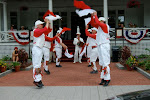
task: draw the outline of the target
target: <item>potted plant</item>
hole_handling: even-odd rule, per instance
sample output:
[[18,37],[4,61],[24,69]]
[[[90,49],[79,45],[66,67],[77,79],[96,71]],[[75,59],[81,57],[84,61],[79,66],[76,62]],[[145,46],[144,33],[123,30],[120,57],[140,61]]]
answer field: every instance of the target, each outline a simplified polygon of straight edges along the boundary
[[5,72],[6,71],[7,63],[5,63],[5,62],[1,60],[0,63],[0,68],[1,72]]
[[19,62],[13,62],[13,67],[14,67],[16,72],[20,71],[20,67],[21,63]]
[[131,55],[131,51],[129,47],[128,46],[124,46],[121,51],[121,59],[120,63],[123,65],[127,64],[126,63],[126,61]]
[[136,69],[136,68],[138,61],[136,57],[137,56],[131,56],[126,60],[126,64],[127,70],[131,71],[132,69]]

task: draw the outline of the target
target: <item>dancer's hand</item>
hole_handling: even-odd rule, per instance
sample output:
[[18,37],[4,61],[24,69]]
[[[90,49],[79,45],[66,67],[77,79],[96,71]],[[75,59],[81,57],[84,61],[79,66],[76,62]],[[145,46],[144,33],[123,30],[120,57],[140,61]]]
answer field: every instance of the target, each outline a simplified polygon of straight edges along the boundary
[[57,37],[61,35],[59,34],[54,35]]
[[97,15],[97,12],[92,13],[95,15]]
[[87,25],[86,28],[87,30],[89,27],[89,25]]
[[63,48],[66,50],[68,48],[64,43]]
[[49,20],[45,18],[44,21],[47,22]]

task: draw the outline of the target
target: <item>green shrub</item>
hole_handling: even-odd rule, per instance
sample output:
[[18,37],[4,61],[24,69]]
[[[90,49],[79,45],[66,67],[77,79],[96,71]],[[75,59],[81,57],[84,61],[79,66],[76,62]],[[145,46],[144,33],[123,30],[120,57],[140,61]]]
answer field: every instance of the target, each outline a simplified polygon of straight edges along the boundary
[[146,48],[145,50],[147,50],[150,54],[150,49]]
[[145,60],[140,62],[139,61],[138,66],[146,66],[144,65],[148,62]]
[[8,56],[5,56],[1,59],[4,61],[8,61],[12,59],[7,55]]
[[148,58],[149,56],[150,55],[142,54],[137,57],[139,58]]
[[12,63],[8,63],[7,66],[7,70],[12,69],[13,65]]
[[22,64],[19,62],[13,62],[13,66],[16,67],[16,66],[20,66]]
[[150,62],[147,62],[145,65],[146,70],[150,70]]

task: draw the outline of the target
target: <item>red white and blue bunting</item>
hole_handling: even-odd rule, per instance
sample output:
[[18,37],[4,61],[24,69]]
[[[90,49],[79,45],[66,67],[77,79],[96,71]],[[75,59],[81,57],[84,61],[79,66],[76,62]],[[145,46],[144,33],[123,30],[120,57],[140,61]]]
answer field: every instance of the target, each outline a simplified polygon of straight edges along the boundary
[[29,44],[29,39],[30,35],[29,37],[29,32],[17,31],[12,31],[12,34],[14,38],[16,41],[17,42],[22,45],[26,45]]
[[139,43],[145,36],[148,31],[149,30],[142,30],[132,29],[130,30],[125,30],[124,33],[124,38],[129,42],[135,44]]

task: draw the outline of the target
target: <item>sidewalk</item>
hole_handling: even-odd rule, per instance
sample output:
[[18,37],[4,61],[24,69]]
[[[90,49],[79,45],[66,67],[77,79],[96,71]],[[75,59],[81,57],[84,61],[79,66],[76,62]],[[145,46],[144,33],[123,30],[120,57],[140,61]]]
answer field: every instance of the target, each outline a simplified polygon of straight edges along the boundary
[[150,89],[150,85],[135,85],[133,86],[110,86],[106,87],[100,86],[46,86],[41,89],[37,89],[37,88],[32,86],[24,87],[0,87],[0,100],[104,100],[107,98],[109,98],[119,94],[121,94],[135,91],[147,89]]

